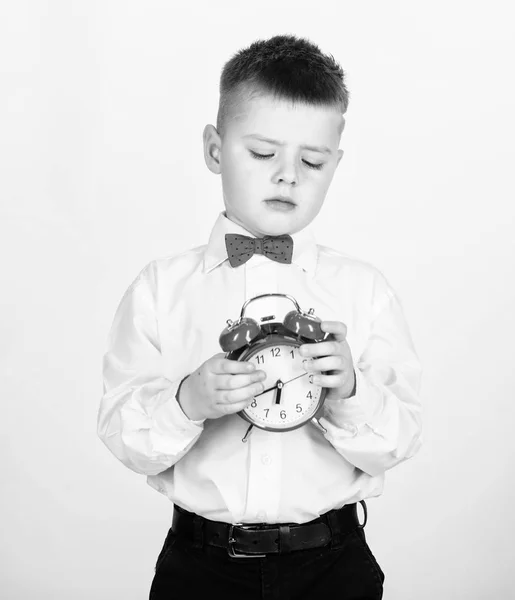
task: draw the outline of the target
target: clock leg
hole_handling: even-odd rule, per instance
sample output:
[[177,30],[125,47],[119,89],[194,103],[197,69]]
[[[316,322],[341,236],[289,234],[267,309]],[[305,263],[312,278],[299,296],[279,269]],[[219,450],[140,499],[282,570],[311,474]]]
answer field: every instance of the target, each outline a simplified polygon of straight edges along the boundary
[[313,417],[311,420],[314,425],[318,428],[324,433],[327,433],[327,429],[323,427],[320,423],[317,418]]
[[242,438],[242,442],[245,443],[246,443],[250,434],[252,429],[253,429],[253,424],[251,424],[248,428],[246,432],[244,437]]

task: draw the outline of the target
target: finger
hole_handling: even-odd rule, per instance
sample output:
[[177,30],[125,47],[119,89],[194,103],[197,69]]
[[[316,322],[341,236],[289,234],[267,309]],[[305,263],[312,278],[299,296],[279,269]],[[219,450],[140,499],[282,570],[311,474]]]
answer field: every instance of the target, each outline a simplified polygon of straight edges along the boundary
[[241,411],[245,409],[251,402],[253,398],[248,398],[244,400],[236,403],[229,403],[221,404],[217,405],[217,408],[220,413],[227,415],[236,413]]
[[300,355],[307,358],[312,357],[335,355],[341,355],[341,349],[340,342],[336,341],[326,341],[323,342],[303,344],[299,349]]
[[321,329],[325,332],[333,335],[337,341],[341,342],[346,340],[347,334],[347,327],[344,323],[337,321],[322,321],[320,325]]
[[212,373],[222,374],[225,373],[232,374],[249,373],[255,371],[256,368],[254,364],[246,361],[238,361],[226,358],[222,356],[221,358],[217,355],[211,366]]
[[321,374],[319,373],[313,376],[313,383],[317,385],[328,388],[336,388],[343,387],[350,379],[353,375],[347,375],[343,372],[339,372],[333,375]]
[[332,356],[326,356],[322,358],[314,359],[309,359],[304,362],[304,367],[308,373],[334,371],[343,371],[347,365],[347,361],[340,355],[334,355]]
[[215,393],[215,400],[216,404],[232,404],[241,402],[246,400],[249,401],[256,395],[263,391],[264,387],[263,383],[254,383],[250,385],[231,390],[220,390]]
[[259,371],[255,371],[251,373],[239,374],[219,374],[215,376],[214,386],[216,390],[230,390],[248,386],[252,384],[266,379],[266,374],[261,370]]

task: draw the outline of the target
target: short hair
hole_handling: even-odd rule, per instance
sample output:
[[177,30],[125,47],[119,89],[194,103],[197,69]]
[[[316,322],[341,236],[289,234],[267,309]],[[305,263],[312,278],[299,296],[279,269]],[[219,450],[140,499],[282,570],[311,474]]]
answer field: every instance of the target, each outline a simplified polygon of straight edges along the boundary
[[217,129],[222,138],[231,110],[244,98],[249,98],[259,95],[271,95],[275,98],[306,104],[322,106],[336,106],[344,114],[348,108],[349,94],[345,84],[345,73],[333,56],[323,54],[317,45],[306,39],[291,35],[278,35],[266,40],[259,40],[254,42],[247,48],[240,50],[224,65],[220,79],[220,95],[217,122]]

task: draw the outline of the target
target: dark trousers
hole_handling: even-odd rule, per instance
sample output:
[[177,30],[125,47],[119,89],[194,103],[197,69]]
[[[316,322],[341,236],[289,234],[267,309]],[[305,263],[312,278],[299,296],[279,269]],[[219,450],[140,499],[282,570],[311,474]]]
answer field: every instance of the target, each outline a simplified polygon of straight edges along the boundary
[[225,549],[206,545],[202,546],[175,534],[170,530],[157,560],[155,573],[150,592],[150,600],[206,600],[214,597],[226,600],[265,600],[269,599],[300,600],[327,598],[334,600],[380,600],[383,595],[384,574],[374,557],[366,541],[364,529],[357,527],[344,535],[337,544],[331,543],[322,547],[297,551],[286,554],[270,554],[263,558],[231,558]]

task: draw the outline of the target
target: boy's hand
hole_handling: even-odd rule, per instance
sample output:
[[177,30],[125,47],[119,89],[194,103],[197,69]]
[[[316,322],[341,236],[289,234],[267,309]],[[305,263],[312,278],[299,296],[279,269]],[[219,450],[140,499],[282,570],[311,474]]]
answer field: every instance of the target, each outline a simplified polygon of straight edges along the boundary
[[335,321],[322,321],[321,328],[324,332],[332,334],[334,339],[315,343],[302,345],[299,350],[300,354],[306,358],[304,365],[306,371],[313,374],[313,382],[329,389],[326,396],[327,399],[344,399],[350,397],[355,385],[355,376],[352,357],[350,348],[346,340],[347,328],[343,323]]
[[224,353],[219,353],[207,360],[194,372],[185,379],[180,389],[178,400],[183,411],[190,420],[214,419],[243,410],[249,403],[253,397],[264,390],[263,382],[267,375],[262,371],[257,370],[254,364],[249,362],[226,359]]

